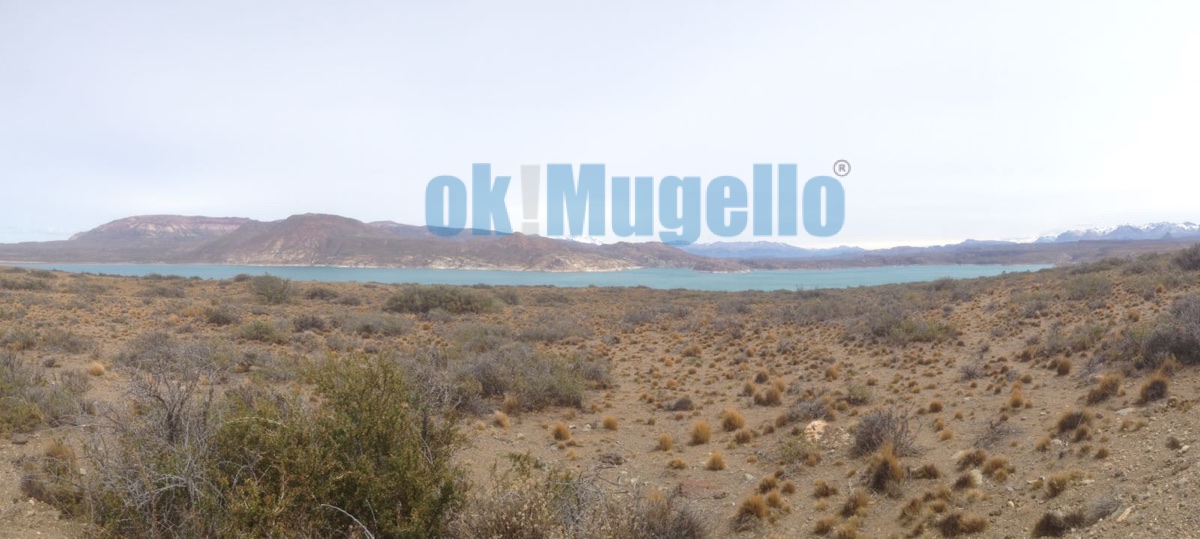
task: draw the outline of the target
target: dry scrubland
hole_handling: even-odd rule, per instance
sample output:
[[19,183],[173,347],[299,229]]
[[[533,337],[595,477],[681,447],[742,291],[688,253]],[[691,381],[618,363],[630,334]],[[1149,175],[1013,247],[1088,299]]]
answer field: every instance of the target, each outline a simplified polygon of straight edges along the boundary
[[1200,527],[1194,512],[1196,364],[1200,362],[1200,248],[995,278],[843,290],[764,293],[297,283],[264,276],[208,281],[160,277],[126,278],[0,268],[0,535],[40,536],[539,537],[1026,537],[1035,536],[1187,537]]

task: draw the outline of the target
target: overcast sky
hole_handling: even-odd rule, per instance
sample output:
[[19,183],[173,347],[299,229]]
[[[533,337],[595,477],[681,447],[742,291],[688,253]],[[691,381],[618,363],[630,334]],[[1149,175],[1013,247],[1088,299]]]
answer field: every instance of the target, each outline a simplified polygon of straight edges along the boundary
[[[0,242],[58,239],[120,217],[161,213],[278,219],[307,211],[424,225],[424,185],[437,174],[469,177],[471,162],[490,162],[497,172],[517,175],[521,164],[605,162],[609,175],[734,175],[749,180],[753,163],[798,163],[801,177],[828,174],[834,160],[847,159],[845,228],[833,238],[788,240],[803,246],[929,244],[975,239],[1017,239],[1079,227],[1200,219],[1200,2],[656,2],[554,2],[513,4],[493,2],[168,2],[0,0]],[[516,227],[521,198],[515,181],[508,195]]]

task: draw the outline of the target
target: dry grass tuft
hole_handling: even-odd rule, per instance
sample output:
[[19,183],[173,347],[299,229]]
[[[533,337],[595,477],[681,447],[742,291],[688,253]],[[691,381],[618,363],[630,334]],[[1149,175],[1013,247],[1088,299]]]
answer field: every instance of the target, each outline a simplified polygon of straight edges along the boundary
[[671,434],[668,433],[664,433],[659,436],[658,440],[657,449],[664,452],[672,450],[673,445],[673,438]]
[[731,432],[743,428],[745,424],[745,418],[737,409],[729,408],[723,411],[720,418],[722,427],[726,432]]
[[857,516],[866,516],[866,509],[870,499],[868,493],[862,490],[857,490],[849,495],[839,511],[840,515],[846,518]]
[[106,367],[102,363],[93,361],[89,364],[86,370],[89,375],[97,377],[102,376],[106,373]]
[[720,471],[726,469],[726,464],[722,453],[718,451],[714,451],[710,456],[705,466],[707,470],[714,471]]
[[735,530],[742,531],[755,528],[761,524],[762,520],[768,516],[769,512],[769,508],[763,496],[758,494],[754,494],[744,499],[740,505],[734,519],[734,526]]
[[607,430],[614,431],[618,429],[618,421],[615,417],[611,416],[604,416],[601,422],[603,427]]
[[1100,378],[1095,387],[1089,390],[1086,397],[1086,402],[1090,405],[1098,404],[1118,395],[1120,391],[1120,386],[1124,378],[1119,374],[1112,373],[1104,375]]
[[888,441],[872,459],[869,465],[866,478],[867,485],[873,492],[884,493],[891,497],[896,498],[902,494],[901,486],[905,478],[905,472],[901,465],[892,445]]
[[1160,371],[1151,376],[1143,382],[1139,391],[1139,402],[1144,403],[1153,402],[1165,398],[1168,394],[1169,378]]
[[980,533],[986,530],[988,526],[988,520],[984,517],[968,513],[953,512],[938,522],[937,527],[944,537],[957,537],[965,535],[971,535]]
[[829,484],[823,479],[819,479],[814,483],[813,490],[813,497],[819,499],[830,497],[838,494],[838,490],[836,487]]
[[554,424],[551,430],[552,438],[558,441],[565,441],[571,439],[571,433],[569,427],[563,422],[559,421]]
[[699,420],[694,423],[691,433],[691,445],[700,445],[708,443],[710,441],[712,434],[711,428],[708,422],[704,420]]

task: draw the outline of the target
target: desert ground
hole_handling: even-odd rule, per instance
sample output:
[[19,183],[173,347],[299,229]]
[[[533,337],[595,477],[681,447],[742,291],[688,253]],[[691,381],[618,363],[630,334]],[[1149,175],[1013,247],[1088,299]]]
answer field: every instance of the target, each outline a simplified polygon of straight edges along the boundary
[[0,268],[0,537],[342,536],[347,537],[1012,537],[1200,537],[1200,519],[1193,510],[1199,474],[1195,411],[1200,343],[1200,249],[1191,249],[990,278],[835,290],[726,293],[632,288],[470,287],[294,282],[261,275],[224,280],[106,276]]

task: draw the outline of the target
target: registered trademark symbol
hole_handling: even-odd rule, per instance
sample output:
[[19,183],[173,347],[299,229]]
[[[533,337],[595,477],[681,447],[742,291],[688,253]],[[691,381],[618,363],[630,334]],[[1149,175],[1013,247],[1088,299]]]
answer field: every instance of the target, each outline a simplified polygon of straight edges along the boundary
[[851,166],[849,162],[845,160],[839,160],[834,163],[833,170],[837,176],[842,177],[849,175],[851,171]]

